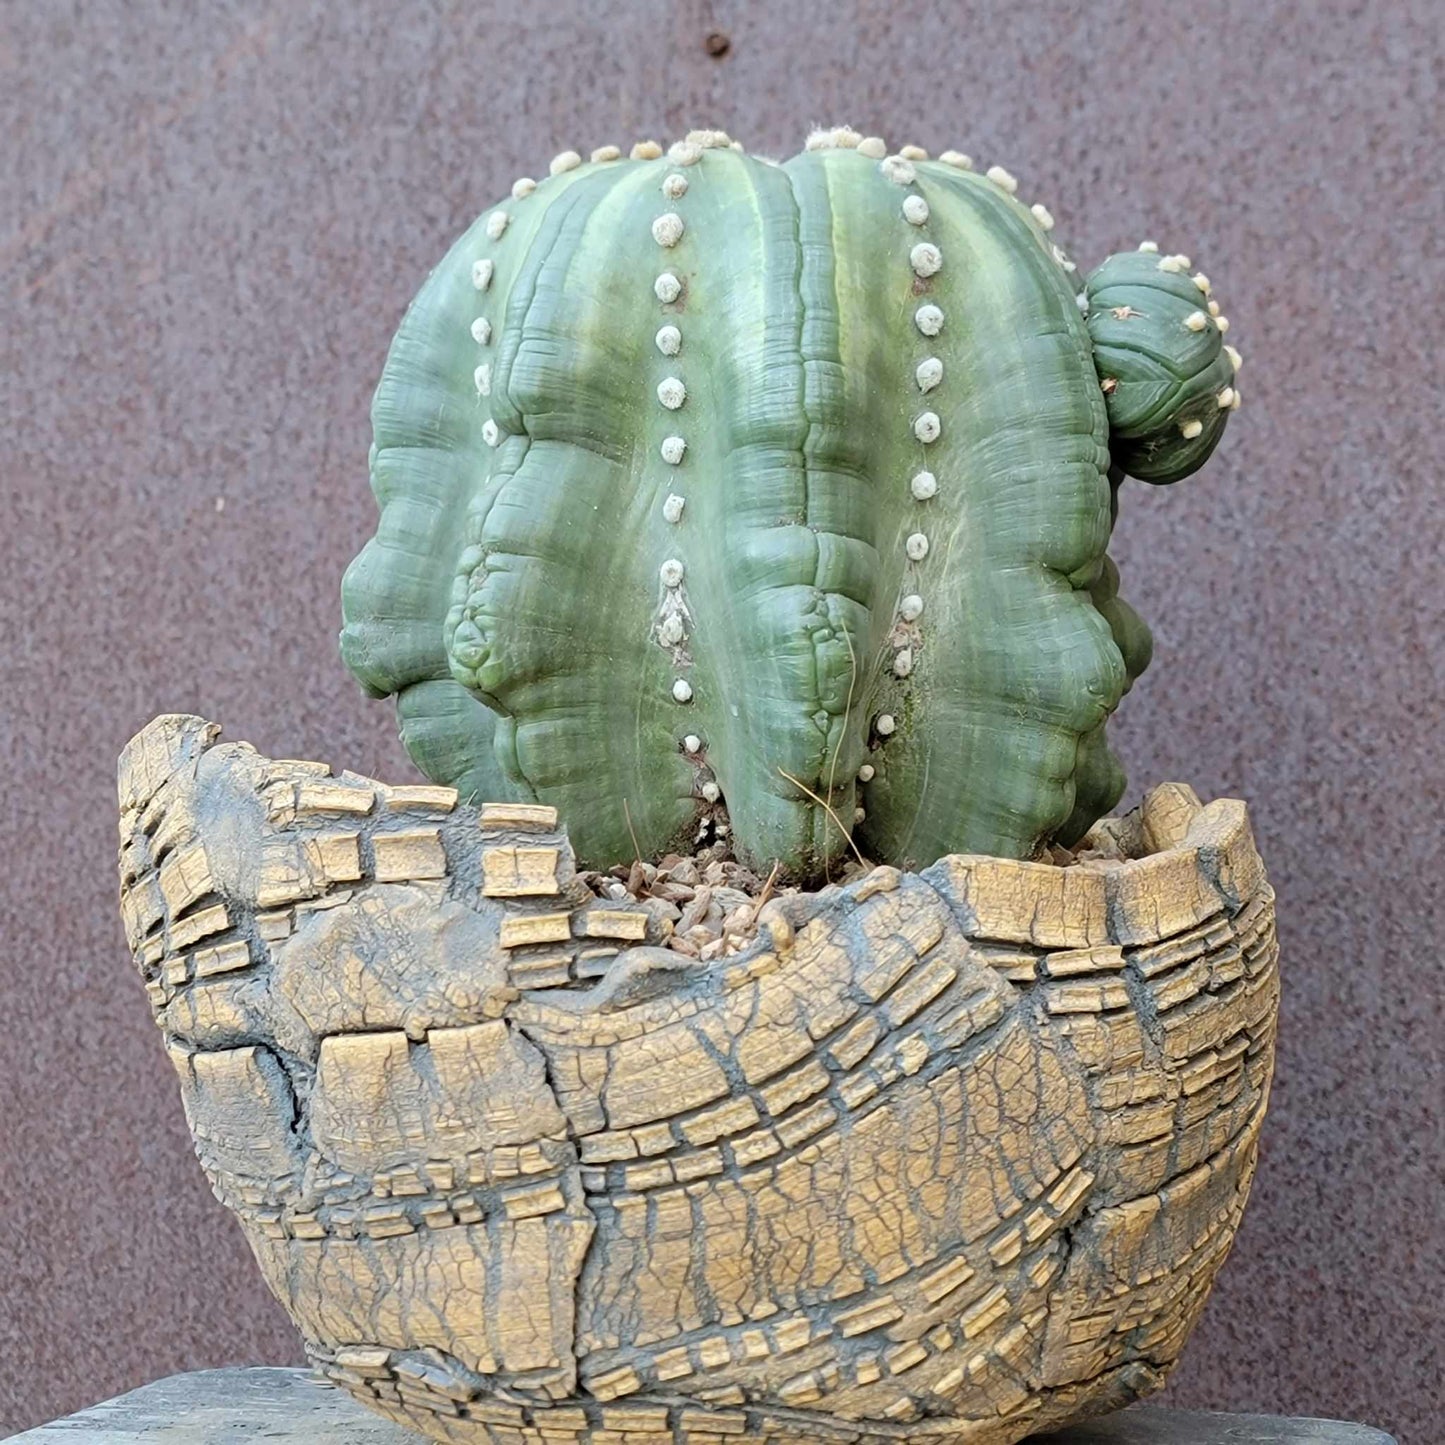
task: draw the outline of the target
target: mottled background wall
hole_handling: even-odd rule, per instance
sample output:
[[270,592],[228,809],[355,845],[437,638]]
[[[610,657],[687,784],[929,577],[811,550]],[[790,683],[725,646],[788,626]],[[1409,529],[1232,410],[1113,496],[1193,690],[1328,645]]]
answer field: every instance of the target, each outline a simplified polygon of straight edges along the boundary
[[765,154],[796,149],[812,122],[846,120],[890,138],[1006,163],[1055,212],[1069,247],[1086,263],[1146,235],[1190,254],[1214,276],[1246,358],[1243,409],[1207,472],[1170,493],[1130,485],[1116,556],[1158,639],[1155,668],[1124,707],[1119,736],[1137,784],[1168,777],[1249,799],[1279,893],[1286,990],[1277,1089],[1252,1211],[1172,1391],[1179,1403],[1365,1418],[1423,1445],[1442,1412],[1442,937],[1445,647],[1440,367],[1445,295],[1441,31],[1431,3],[1159,3],[597,3],[518,13],[516,3],[9,1],[0,10],[0,664],[4,822],[0,868],[0,1433],[181,1368],[297,1358],[297,1342],[192,1159],[170,1070],[123,948],[114,905],[113,756],[153,711],[201,711],[265,750],[406,777],[388,706],[364,701],[335,657],[338,577],[374,521],[364,476],[369,392],[405,302],[454,235],[517,174],[539,171],[554,152],[721,124]]

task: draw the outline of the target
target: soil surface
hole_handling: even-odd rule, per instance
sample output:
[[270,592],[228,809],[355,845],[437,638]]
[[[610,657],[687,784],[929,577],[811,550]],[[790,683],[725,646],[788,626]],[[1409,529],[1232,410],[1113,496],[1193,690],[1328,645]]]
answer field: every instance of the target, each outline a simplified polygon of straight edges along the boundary
[[[779,882],[777,869],[763,875],[736,860],[729,839],[715,842],[689,855],[670,853],[655,863],[634,860],[603,871],[583,870],[577,875],[600,900],[640,903],[659,920],[665,946],[689,957],[707,961],[739,952],[755,938],[761,909],[770,899],[795,895],[805,890]],[[1140,855],[1137,812],[1120,819],[1102,819],[1074,849],[1051,844],[1037,861],[1045,865],[1110,870]],[[851,855],[838,864],[830,886],[845,885],[867,875],[876,865]]]

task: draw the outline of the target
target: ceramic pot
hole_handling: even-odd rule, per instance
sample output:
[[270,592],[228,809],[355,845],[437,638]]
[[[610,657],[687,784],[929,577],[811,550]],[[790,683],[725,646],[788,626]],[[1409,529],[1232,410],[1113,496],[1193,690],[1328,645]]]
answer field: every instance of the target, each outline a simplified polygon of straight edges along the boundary
[[1169,784],[1095,834],[1124,856],[1068,866],[953,855],[914,875],[883,866],[846,885],[768,902],[746,947],[705,964],[660,946],[665,922],[638,904],[600,900],[579,880],[556,812],[540,805],[465,805],[441,786],[391,787],[314,763],[268,760],[197,717],[157,718],[120,760],[122,905],[128,938],[175,1066],[199,1158],[321,1371],[371,1407],[436,1439],[502,1445],[701,1445],[813,1439],[851,1444],[932,1437],[1000,1445],[1156,1390],[1177,1357],[1229,1247],[1248,1193],[1272,1066],[1278,992],[1272,898],[1241,805]]

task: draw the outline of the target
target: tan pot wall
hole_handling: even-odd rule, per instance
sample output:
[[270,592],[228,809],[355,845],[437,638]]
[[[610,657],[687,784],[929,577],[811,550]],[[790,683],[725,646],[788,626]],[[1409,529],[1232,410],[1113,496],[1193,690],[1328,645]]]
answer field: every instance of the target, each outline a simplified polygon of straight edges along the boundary
[[195,715],[158,717],[125,748],[119,770],[121,911],[129,947],[180,1079],[184,1111],[213,1191],[239,1218],[269,1286],[295,1321],[314,1365],[374,1409],[458,1445],[671,1445],[954,1440],[999,1445],[1158,1390],[1174,1364],[1230,1246],[1251,1186],[1272,1071],[1280,983],[1273,898],[1241,804],[1164,784],[1131,815],[1099,825],[1128,860],[1067,866],[953,855],[916,875],[878,866],[854,882],[766,903],[755,939],[708,963],[659,947],[671,926],[639,904],[598,899],[580,879],[556,809],[533,804],[463,805],[452,788],[393,786],[310,762],[269,760]]

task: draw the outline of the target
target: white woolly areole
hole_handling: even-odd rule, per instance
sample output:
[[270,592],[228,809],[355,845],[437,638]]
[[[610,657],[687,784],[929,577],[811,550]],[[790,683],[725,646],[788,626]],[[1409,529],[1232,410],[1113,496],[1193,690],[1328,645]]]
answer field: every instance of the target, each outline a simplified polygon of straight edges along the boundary
[[997,164],[988,168],[985,173],[987,179],[1011,195],[1017,191],[1019,181],[1005,168]]
[[727,132],[716,129],[697,129],[687,133],[685,141],[705,149],[735,148],[739,143],[734,142]]
[[925,161],[929,158],[927,150],[912,144],[900,147],[899,154],[906,159],[913,161]]
[[492,389],[491,376],[491,367],[489,363],[483,363],[474,368],[474,385],[479,395],[484,396],[490,395]]
[[856,806],[854,812],[854,824],[862,824],[866,819],[867,815],[866,810],[861,806]]
[[674,558],[664,561],[659,570],[660,578],[664,585],[670,588],[677,588],[681,583],[684,576],[684,565],[680,560]]
[[896,652],[893,661],[893,672],[900,677],[906,677],[910,675],[913,669],[914,655],[911,647],[903,647]]
[[1234,397],[1231,406],[1231,410],[1238,410],[1242,402],[1242,398],[1238,388],[1235,388]]
[[703,799],[710,803],[716,803],[722,794],[718,784],[711,779],[701,784],[700,793]]
[[482,429],[482,436],[485,443],[491,447],[496,447],[500,440],[500,432],[494,420],[489,418],[484,423]]
[[921,277],[930,277],[939,271],[943,263],[942,255],[938,247],[929,242],[920,242],[910,250],[910,263],[915,274]]
[[922,335],[932,337],[938,335],[944,323],[944,314],[938,306],[932,303],[925,303],[916,310],[914,318],[916,327]]
[[681,613],[673,611],[662,618],[658,628],[659,641],[666,646],[677,646],[683,642],[685,635],[685,629]]
[[1181,424],[1180,429],[1181,434],[1185,439],[1190,440],[1197,438],[1203,432],[1203,423],[1197,419],[1192,419]]
[[1221,334],[1226,333],[1230,327],[1229,319],[1226,316],[1220,315],[1216,319],[1216,326]]
[[857,780],[862,783],[867,783],[873,780],[876,775],[876,771],[873,765],[865,763],[861,765],[857,772]]
[[909,536],[905,543],[905,552],[912,561],[922,561],[926,556],[929,549],[929,543],[927,537],[921,533],[914,533]]
[[1157,253],[1159,249],[1158,243],[1152,240],[1146,240],[1139,243],[1138,251],[1145,253]]
[[670,436],[661,441],[660,452],[663,460],[670,465],[678,465],[683,459],[687,445],[685,439],[680,436]]
[[675,524],[681,520],[685,506],[685,498],[677,494],[669,494],[663,504],[662,510],[664,518],[667,522]]
[[1222,410],[1231,408],[1235,397],[1234,387],[1226,386],[1217,393],[1216,400],[1218,408]]
[[1161,258],[1157,264],[1157,269],[1163,272],[1174,274],[1183,273],[1189,269],[1190,261],[1188,257],[1183,255],[1169,255]]
[[511,219],[507,212],[498,210],[489,215],[485,224],[485,230],[488,237],[494,241],[499,239],[505,232]]
[[630,158],[640,160],[650,160],[659,158],[663,153],[661,145],[655,141],[646,140],[638,142],[631,148]]
[[927,201],[921,196],[915,194],[905,197],[902,206],[902,214],[909,223],[916,226],[922,225],[928,221],[930,212]]
[[669,410],[677,410],[684,404],[686,397],[686,389],[682,381],[675,377],[667,377],[657,386],[657,396],[662,405]]
[[693,689],[685,679],[677,678],[672,685],[672,695],[675,701],[680,704],[685,704],[691,701],[693,696]]
[[682,741],[684,749],[687,753],[695,754],[701,751],[702,747],[702,742],[699,735],[689,734],[684,736]]
[[535,191],[537,183],[532,177],[522,177],[515,180],[511,188],[511,195],[516,199],[524,199]]
[[915,374],[918,387],[922,392],[927,392],[939,385],[943,376],[943,362],[937,357],[929,357],[918,364]]
[[595,163],[607,163],[617,161],[621,155],[620,148],[615,145],[606,145],[591,151],[590,160]]
[[901,155],[892,155],[884,158],[879,164],[878,169],[885,178],[899,186],[912,184],[916,178],[916,171],[912,163]]
[[474,341],[480,345],[486,345],[490,342],[492,331],[491,322],[485,317],[477,317],[471,324],[470,333]]
[[1233,345],[1227,344],[1223,348],[1232,365],[1233,370],[1237,374],[1242,366],[1242,355]]
[[675,325],[665,325],[656,332],[655,339],[656,348],[664,355],[671,356],[678,354],[681,343],[681,332]]
[[924,607],[923,598],[917,594],[909,594],[902,599],[899,605],[899,616],[906,622],[916,621],[922,614]]
[[940,153],[939,160],[943,163],[955,168],[968,171],[973,169],[973,162],[970,156],[956,150],[949,149]]
[[691,141],[679,141],[670,146],[668,150],[668,157],[680,165],[688,166],[695,165],[702,157],[702,147]]
[[1214,299],[1210,299],[1207,304],[1207,308],[1210,316],[1216,318],[1220,315],[1221,309],[1220,303]]
[[1034,203],[1030,208],[1031,214],[1043,230],[1049,231],[1054,228],[1055,220],[1048,208],[1041,203]]
[[1071,273],[1077,270],[1076,264],[1072,262],[1064,251],[1058,245],[1052,245],[1053,260],[1064,270]]
[[1195,310],[1186,317],[1183,324],[1191,332],[1201,332],[1208,326],[1208,318],[1202,310]]
[[847,126],[839,126],[832,128],[821,128],[811,131],[805,143],[805,150],[813,151],[831,149],[857,149],[863,138],[858,132]]
[[887,154],[887,148],[886,141],[880,137],[867,137],[860,141],[856,148],[859,153],[871,159],[883,159]]
[[1192,282],[1206,297],[1210,292],[1212,288],[1208,276],[1201,272],[1196,274],[1191,277]]
[[935,474],[928,470],[921,470],[912,477],[910,484],[910,490],[915,500],[924,501],[931,499],[936,495],[938,488],[937,480]]
[[913,430],[917,439],[924,444],[930,444],[936,441],[941,433],[941,421],[937,414],[931,411],[925,411],[916,418],[913,424]]
[[676,212],[667,212],[653,220],[651,229],[654,240],[663,248],[670,248],[676,245],[683,235],[685,227],[683,220]]
[[491,283],[494,272],[494,262],[490,259],[484,258],[473,262],[471,276],[474,287],[479,291],[485,291]]
[[686,177],[678,172],[672,172],[663,178],[660,188],[664,195],[673,199],[679,198],[687,192],[689,183]]
[[554,176],[574,169],[582,164],[581,155],[575,151],[569,150],[560,153],[551,160],[549,167],[549,173]]
[[659,300],[665,304],[669,304],[675,301],[681,293],[682,285],[677,276],[669,271],[659,274],[654,283],[654,293]]
[[885,737],[892,735],[896,729],[896,719],[892,714],[884,713],[879,715],[875,721],[875,729],[878,734]]

